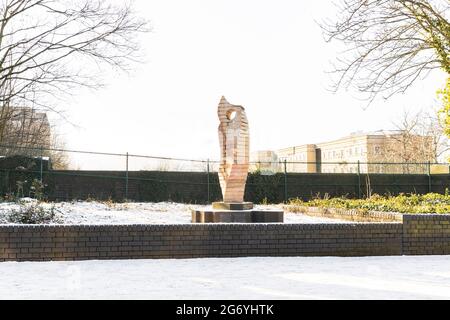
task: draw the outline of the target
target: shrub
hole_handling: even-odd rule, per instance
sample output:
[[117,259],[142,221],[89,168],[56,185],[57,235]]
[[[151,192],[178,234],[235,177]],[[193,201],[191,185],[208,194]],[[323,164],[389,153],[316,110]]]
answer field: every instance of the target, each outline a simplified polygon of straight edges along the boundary
[[286,209],[292,212],[299,212],[303,211],[302,207],[343,208],[344,209],[354,209],[362,211],[377,211],[388,212],[411,213],[450,213],[450,196],[447,194],[443,195],[435,193],[430,193],[425,195],[409,194],[410,195],[401,194],[397,196],[391,196],[383,197],[378,195],[374,195],[367,199],[347,199],[343,198],[321,199],[315,199],[305,202],[299,199],[292,199]]
[[30,190],[30,197],[34,196],[34,198],[38,200],[42,200],[44,196],[44,191],[45,185],[40,180],[36,179],[34,179],[31,185]]
[[20,203],[19,209],[13,209],[7,218],[10,223],[25,224],[39,224],[58,223],[59,221],[56,216],[57,211],[54,206],[47,208],[38,203],[32,203],[30,204]]

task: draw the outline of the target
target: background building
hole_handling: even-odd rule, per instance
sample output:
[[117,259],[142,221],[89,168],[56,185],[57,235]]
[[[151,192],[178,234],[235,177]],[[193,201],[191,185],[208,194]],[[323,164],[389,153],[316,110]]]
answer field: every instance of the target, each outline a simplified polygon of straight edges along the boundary
[[[42,156],[41,148],[46,149],[50,148],[51,142],[51,130],[49,121],[45,112],[40,112],[32,108],[20,107],[4,107],[0,109],[0,156],[20,155],[29,156]],[[35,150],[28,148],[37,148]]]
[[301,172],[316,173],[318,168],[318,164],[317,157],[316,145],[310,144],[306,145],[302,145],[278,150],[276,153],[281,162],[287,161],[286,168],[288,172]]
[[[288,172],[323,173],[377,173],[413,173],[422,174],[428,172],[428,162],[435,162],[433,143],[432,137],[411,134],[405,131],[377,131],[368,133],[357,132],[343,138],[323,143],[302,145],[277,150],[270,155],[271,160],[277,167],[271,170],[279,170],[285,160]],[[269,155],[269,151],[262,153],[254,153],[253,162],[262,161]]]

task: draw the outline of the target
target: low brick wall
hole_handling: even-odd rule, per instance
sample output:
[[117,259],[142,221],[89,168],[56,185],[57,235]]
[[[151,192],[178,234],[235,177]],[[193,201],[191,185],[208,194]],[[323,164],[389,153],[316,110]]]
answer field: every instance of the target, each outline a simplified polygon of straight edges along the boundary
[[403,214],[394,212],[388,212],[372,211],[364,212],[354,209],[329,208],[298,206],[287,205],[283,207],[286,211],[297,212],[310,216],[320,217],[333,218],[358,222],[401,222],[402,220]]
[[435,255],[450,254],[450,215],[404,215],[403,232],[403,253],[406,255]]
[[0,226],[0,261],[38,261],[61,260],[116,259],[225,257],[270,256],[350,256],[450,254],[450,215],[405,215],[402,223],[313,224],[198,224],[176,225],[150,225],[54,226],[41,225],[37,226]]
[[5,261],[109,259],[160,258],[230,257],[257,256],[296,256],[300,255],[317,256],[335,256],[391,255],[401,254],[401,224],[274,224],[200,224],[198,225],[157,225],[103,226],[26,226],[0,227],[0,260]]

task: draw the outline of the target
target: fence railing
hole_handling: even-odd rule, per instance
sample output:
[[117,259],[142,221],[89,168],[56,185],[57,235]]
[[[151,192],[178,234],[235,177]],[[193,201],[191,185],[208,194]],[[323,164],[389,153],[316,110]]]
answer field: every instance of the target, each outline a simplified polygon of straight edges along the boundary
[[[84,170],[93,170],[100,171],[104,170],[145,171],[184,171],[207,172],[217,172],[221,161],[214,159],[193,159],[135,154],[127,152],[121,153],[76,150],[66,149],[4,145],[0,144],[0,156],[4,156],[6,151],[8,155],[19,155],[32,156],[37,158],[48,157],[53,152],[58,152],[70,155],[74,163],[67,169],[76,169],[81,165]],[[249,172],[259,172],[263,174],[270,174],[287,172],[298,173],[382,173],[400,173],[408,174],[449,173],[450,163],[436,163],[428,161],[417,162],[413,161],[394,162],[388,161],[364,161],[360,160],[350,161],[320,161],[316,162],[300,161],[276,160],[272,161],[249,161]],[[98,161],[101,159],[108,159],[108,161]],[[81,155],[83,159],[76,158]]]
[[[0,172],[2,176],[2,191],[12,192],[17,181],[12,176],[17,177],[25,172],[32,175],[41,181],[58,176],[85,179],[95,179],[102,178],[120,182],[120,186],[116,187],[126,200],[130,194],[135,193],[136,184],[157,184],[161,187],[169,185],[180,186],[186,185],[204,190],[208,202],[220,193],[216,173],[219,169],[220,161],[213,159],[192,159],[143,155],[130,153],[116,153],[50,148],[36,148],[25,146],[20,147],[0,145],[0,151],[8,149],[9,155],[17,155],[26,154],[36,160],[33,167],[16,166],[1,162],[10,157],[0,159]],[[292,196],[291,190],[298,187],[299,182],[293,178],[292,174],[309,174],[319,176],[346,174],[356,177],[350,182],[327,182],[316,184],[317,190],[327,186],[332,189],[339,185],[344,186],[354,186],[354,194],[359,197],[363,195],[374,175],[421,175],[426,177],[426,186],[419,187],[432,192],[432,176],[436,174],[449,174],[450,169],[449,164],[426,162],[373,162],[355,161],[321,162],[291,161],[282,161],[250,161],[249,166],[249,172],[263,177],[268,176],[266,180],[255,182],[250,179],[247,183],[251,188],[256,187],[260,184],[265,184],[267,190],[275,188],[282,190],[278,198],[282,197],[285,201]],[[55,152],[68,154],[73,162],[81,164],[83,169],[77,168],[67,168],[63,170],[54,170],[44,165],[46,157],[50,157],[50,163]],[[168,173],[164,175],[153,174],[148,176],[145,172]],[[186,174],[170,175],[169,172],[177,172]],[[189,177],[188,173],[198,173]],[[22,154],[20,150],[27,150]]]

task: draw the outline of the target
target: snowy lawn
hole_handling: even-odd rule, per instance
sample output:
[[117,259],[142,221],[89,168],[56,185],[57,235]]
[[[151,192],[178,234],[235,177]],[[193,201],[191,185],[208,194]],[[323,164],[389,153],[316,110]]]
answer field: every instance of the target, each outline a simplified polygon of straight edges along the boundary
[[[54,223],[65,224],[186,224],[191,223],[191,209],[205,209],[209,206],[194,205],[164,202],[162,203],[127,203],[91,202],[78,202],[42,203],[42,207],[48,209],[54,208],[56,214]],[[334,222],[343,223],[349,223],[342,220],[317,217],[310,217],[302,214],[285,212],[285,223],[330,223]],[[10,223],[8,217],[12,211],[20,209],[21,205],[14,203],[0,203],[0,224],[6,224]],[[26,205],[38,204],[35,200],[29,199],[24,199]],[[262,209],[278,208],[276,206],[267,206],[259,205],[255,208]]]
[[349,258],[327,257],[259,258],[169,260],[132,260],[112,261],[0,263],[0,298],[5,299],[450,299],[450,256],[397,256],[395,257],[371,257]]

